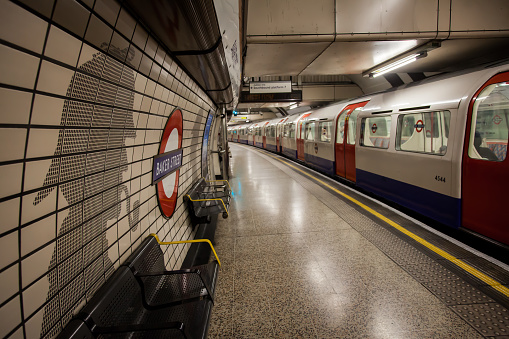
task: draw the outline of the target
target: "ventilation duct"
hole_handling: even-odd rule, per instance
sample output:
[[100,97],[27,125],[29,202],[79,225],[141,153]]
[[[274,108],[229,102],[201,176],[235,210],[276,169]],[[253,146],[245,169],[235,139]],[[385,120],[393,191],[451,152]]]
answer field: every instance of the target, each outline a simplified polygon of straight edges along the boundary
[[151,32],[159,38],[172,54],[195,80],[208,94],[217,105],[224,104],[228,105],[233,102],[233,97],[227,63],[221,38],[221,34],[217,20],[215,9],[212,1],[204,0],[184,0],[180,1],[160,0],[141,1],[127,0],[129,6],[135,15],[139,16]]

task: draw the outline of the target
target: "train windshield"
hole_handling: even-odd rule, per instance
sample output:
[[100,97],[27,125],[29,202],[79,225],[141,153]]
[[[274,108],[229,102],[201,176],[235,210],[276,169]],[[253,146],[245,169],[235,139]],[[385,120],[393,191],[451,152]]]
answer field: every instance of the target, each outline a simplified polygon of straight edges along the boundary
[[509,126],[508,122],[509,114],[509,82],[503,82],[487,86],[479,95],[474,103],[472,119],[472,124],[469,150],[468,154],[470,158],[492,161],[504,161],[506,157],[507,151],[508,136]]

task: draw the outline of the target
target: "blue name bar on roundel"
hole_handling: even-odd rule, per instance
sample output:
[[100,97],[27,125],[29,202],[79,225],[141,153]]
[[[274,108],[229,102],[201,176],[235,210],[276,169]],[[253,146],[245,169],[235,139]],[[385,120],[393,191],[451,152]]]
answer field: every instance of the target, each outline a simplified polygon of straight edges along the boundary
[[153,166],[153,180],[152,185],[160,181],[165,177],[178,169],[182,166],[182,158],[183,152],[182,148],[162,154],[158,155],[154,157]]

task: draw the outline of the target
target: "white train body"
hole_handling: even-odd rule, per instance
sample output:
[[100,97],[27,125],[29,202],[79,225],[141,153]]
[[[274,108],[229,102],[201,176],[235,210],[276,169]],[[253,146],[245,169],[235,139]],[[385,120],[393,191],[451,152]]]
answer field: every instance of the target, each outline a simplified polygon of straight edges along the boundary
[[384,92],[341,102],[309,112],[255,124],[265,127],[254,140],[256,145],[301,161],[325,173],[352,181],[359,187],[454,228],[463,227],[509,245],[509,223],[503,215],[509,182],[509,161],[506,157],[509,132],[509,64],[455,74],[435,77]]

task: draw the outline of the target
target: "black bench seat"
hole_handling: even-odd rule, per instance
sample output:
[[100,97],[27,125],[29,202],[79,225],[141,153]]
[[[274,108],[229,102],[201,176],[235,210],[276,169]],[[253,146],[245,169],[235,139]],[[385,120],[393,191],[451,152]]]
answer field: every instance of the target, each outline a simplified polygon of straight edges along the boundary
[[[228,217],[228,210],[231,199],[231,190],[229,184],[226,180],[207,182],[203,177],[194,184],[184,196],[184,200],[187,204],[189,209],[193,225],[197,225],[203,223],[210,223],[210,216],[215,215],[222,214],[223,219]],[[223,182],[223,184],[215,184],[215,182]]]
[[156,234],[150,234],[123,264],[129,267],[138,280],[142,288],[146,303],[146,307],[158,307],[158,305],[172,303],[176,301],[185,300],[207,296],[213,301],[215,286],[218,274],[219,262],[216,260],[204,265],[196,266],[189,269],[184,269],[172,271],[166,270],[163,252],[159,244],[169,244],[160,242]]
[[166,270],[163,251],[159,245],[166,245],[193,242],[208,242],[217,258],[217,255],[209,240],[203,239],[164,243],[159,241],[157,235],[151,233],[142,243],[114,273],[60,334],[58,338],[206,338],[209,324],[218,272],[219,260],[203,265],[172,271]]

